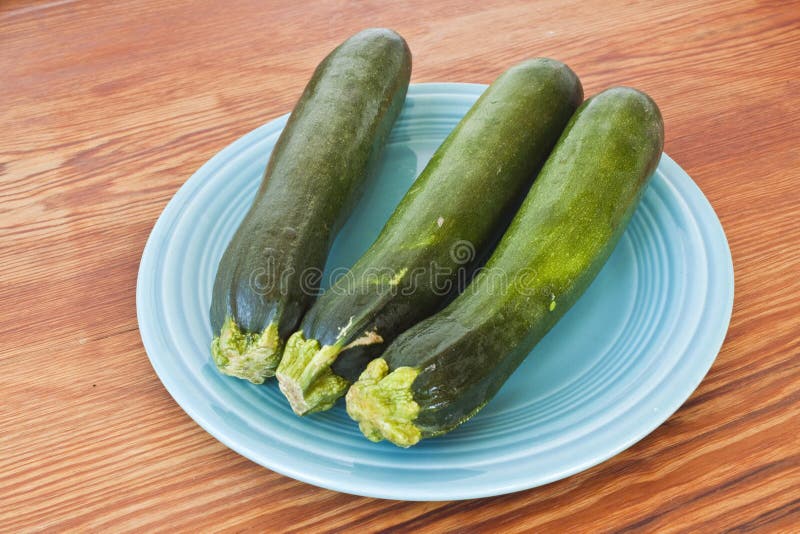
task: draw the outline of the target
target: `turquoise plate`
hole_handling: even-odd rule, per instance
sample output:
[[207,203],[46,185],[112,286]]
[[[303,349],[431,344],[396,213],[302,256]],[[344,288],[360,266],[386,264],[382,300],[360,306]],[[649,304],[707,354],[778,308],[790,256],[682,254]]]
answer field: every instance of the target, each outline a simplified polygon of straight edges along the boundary
[[[405,450],[384,442],[375,444],[363,438],[341,403],[331,411],[302,418],[295,417],[274,383],[258,386],[218,374],[209,356],[211,333],[208,317],[212,283],[220,256],[251,201],[270,152],[287,119],[285,115],[249,133],[220,152],[191,177],[168,204],[153,229],[142,256],[137,285],[137,314],[143,342],[156,373],[172,396],[196,422],[231,449],[272,470],[314,485],[354,494],[404,500],[452,500],[497,495],[538,486],[587,469],[631,446],[659,426],[688,398],[709,369],[723,342],[732,310],[733,290],[732,260],[725,236],[712,207],[688,175],[665,154],[642,202],[615,252],[590,289],[536,348],[489,405],[473,419],[452,433]],[[326,269],[350,266],[372,242],[393,209],[442,140],[486,87],[468,84],[413,84],[401,115],[391,135],[379,173],[367,184],[364,196],[333,245]]]

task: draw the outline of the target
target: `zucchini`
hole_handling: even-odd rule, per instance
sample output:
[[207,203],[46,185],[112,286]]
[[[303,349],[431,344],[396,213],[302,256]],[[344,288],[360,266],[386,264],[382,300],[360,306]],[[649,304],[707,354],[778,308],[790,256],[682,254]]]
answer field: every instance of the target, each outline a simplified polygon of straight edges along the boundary
[[386,439],[406,448],[422,439],[446,433],[472,417],[489,401],[535,345],[583,293],[609,257],[635,209],[658,162],[663,146],[663,122],[657,106],[647,95],[630,88],[612,88],[591,98],[581,106],[569,123],[495,252],[470,286],[445,309],[400,335],[381,357],[373,360],[347,394],[347,411],[370,440]]
[[499,238],[583,95],[579,79],[568,67],[556,61],[540,58],[519,63],[500,76],[483,94],[438,149],[391,216],[374,243],[345,276],[341,277],[314,305],[303,319],[300,329],[288,341],[277,375],[280,387],[297,414],[329,409],[374,357],[378,356],[396,335],[441,308],[460,278],[464,278],[477,260],[473,252],[483,252]]
[[349,212],[373,163],[377,160],[392,126],[402,107],[410,78],[411,56],[405,41],[395,32],[385,29],[369,29],[352,36],[329,54],[316,69],[294,109],[273,150],[254,201],[223,255],[216,274],[210,310],[210,322],[216,335],[211,346],[213,360],[221,372],[259,384],[273,375],[281,355],[283,342],[295,329],[318,289],[318,278],[305,276],[323,267],[335,233]]

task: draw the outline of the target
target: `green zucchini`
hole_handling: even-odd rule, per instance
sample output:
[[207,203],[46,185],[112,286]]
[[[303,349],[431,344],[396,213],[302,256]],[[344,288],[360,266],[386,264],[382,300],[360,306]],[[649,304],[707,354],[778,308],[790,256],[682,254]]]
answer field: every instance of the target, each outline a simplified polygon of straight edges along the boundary
[[217,271],[210,310],[210,320],[215,337],[211,347],[213,359],[221,372],[258,383],[273,375],[281,355],[284,340],[294,331],[318,290],[318,277],[306,276],[323,267],[336,232],[347,215],[369,171],[378,158],[394,122],[402,107],[410,78],[411,56],[405,41],[395,32],[385,29],[369,29],[354,35],[331,52],[319,65],[304,90],[274,148],[255,199],[224,253]]
[[374,357],[378,355],[396,335],[441,308],[453,288],[477,260],[474,252],[482,253],[499,238],[583,95],[579,79],[568,67],[556,61],[540,58],[519,63],[500,76],[481,96],[432,157],[367,252],[314,305],[304,318],[300,328],[289,340],[277,373],[279,384],[295,412],[300,414],[329,409]]
[[347,411],[367,437],[375,442],[385,438],[402,447],[412,446],[421,439],[446,433],[469,419],[489,401],[535,345],[583,293],[609,257],[635,209],[658,162],[663,148],[663,122],[657,106],[647,95],[630,88],[612,88],[586,101],[571,119],[498,247],[471,285],[445,309],[400,335],[381,357],[371,361],[347,395]]

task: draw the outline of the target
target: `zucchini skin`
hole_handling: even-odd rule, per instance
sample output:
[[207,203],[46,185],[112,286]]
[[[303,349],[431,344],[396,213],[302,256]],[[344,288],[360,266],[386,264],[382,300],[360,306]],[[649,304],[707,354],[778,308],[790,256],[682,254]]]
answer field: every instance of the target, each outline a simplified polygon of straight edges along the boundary
[[[579,79],[565,64],[543,57],[522,62],[506,71],[485,91],[442,144],[397,207],[371,247],[340,280],[316,301],[301,323],[300,331],[290,339],[276,377],[296,413],[300,414],[329,409],[359,375],[370,360],[381,353],[392,339],[421,319],[440,309],[451,292],[441,290],[444,285],[454,286],[464,260],[474,259],[500,236],[569,119],[584,97]],[[451,273],[434,282],[433,269]]]
[[259,383],[273,375],[286,337],[293,332],[318,291],[320,278],[307,275],[323,268],[335,234],[349,213],[365,179],[379,156],[394,122],[402,108],[410,78],[411,54],[405,41],[395,32],[385,29],[367,29],[349,38],[336,48],[319,64],[296,105],[273,150],[254,201],[229,244],[219,264],[214,285],[210,310],[210,322],[216,337],[212,343],[212,356],[221,372]]
[[496,393],[529,352],[584,292],[610,256],[630,219],[659,160],[663,147],[663,122],[656,104],[645,94],[630,88],[611,88],[586,101],[570,121],[509,228],[483,270],[475,278],[470,286],[444,310],[410,329],[397,338],[381,357],[373,361],[347,395],[348,411],[370,440],[389,439],[401,446],[409,446],[421,439],[446,433],[476,414]]

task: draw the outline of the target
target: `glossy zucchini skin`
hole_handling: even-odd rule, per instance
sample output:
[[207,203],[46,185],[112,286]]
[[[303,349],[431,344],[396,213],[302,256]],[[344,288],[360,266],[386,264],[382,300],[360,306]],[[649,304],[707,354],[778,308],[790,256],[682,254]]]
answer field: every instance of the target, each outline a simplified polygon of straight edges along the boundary
[[400,335],[381,357],[372,361],[347,395],[347,409],[367,437],[373,440],[388,439],[400,446],[409,446],[424,438],[446,433],[470,418],[491,399],[534,346],[542,338],[583,293],[608,259],[631,217],[660,158],[663,146],[663,122],[656,104],[645,94],[630,88],[611,88],[586,101],[572,118],[495,252],[470,286],[445,309]]
[[294,331],[318,290],[319,278],[307,275],[323,268],[335,234],[360,193],[361,186],[380,154],[391,128],[403,105],[410,77],[411,55],[406,43],[397,33],[386,29],[369,29],[352,36],[335,49],[319,64],[296,105],[273,150],[254,201],[229,244],[218,266],[210,310],[210,321],[215,337],[212,343],[212,356],[221,372],[259,383],[273,375],[281,354],[284,340]]
[[300,329],[289,341],[276,377],[296,413],[301,414],[330,408],[371,359],[380,354],[394,337],[420,320],[437,311],[451,292],[442,288],[453,287],[470,266],[466,264],[488,248],[501,235],[537,173],[583,96],[579,78],[564,64],[541,57],[523,62],[506,71],[487,89],[441,145],[389,219],[374,243],[345,276],[320,297],[303,319]]

